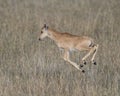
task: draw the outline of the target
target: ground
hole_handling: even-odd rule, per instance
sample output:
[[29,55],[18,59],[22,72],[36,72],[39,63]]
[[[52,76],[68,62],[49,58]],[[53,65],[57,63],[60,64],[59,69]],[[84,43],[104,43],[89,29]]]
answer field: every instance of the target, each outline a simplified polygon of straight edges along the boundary
[[[120,1],[118,0],[0,0],[0,96],[120,96],[120,53],[120,37],[119,33],[120,29]],[[96,59],[97,64],[96,66],[90,63],[89,59],[86,61],[88,62],[86,66],[84,66],[85,73],[84,74],[76,69],[68,63],[61,58],[59,50],[53,41],[47,38],[43,41],[39,42],[38,38],[42,27],[46,22],[50,27],[57,30],[61,32],[67,32],[76,35],[86,35],[94,38],[99,45],[98,54],[97,52]],[[80,65],[80,61],[85,54],[85,52],[71,52],[71,59]]]

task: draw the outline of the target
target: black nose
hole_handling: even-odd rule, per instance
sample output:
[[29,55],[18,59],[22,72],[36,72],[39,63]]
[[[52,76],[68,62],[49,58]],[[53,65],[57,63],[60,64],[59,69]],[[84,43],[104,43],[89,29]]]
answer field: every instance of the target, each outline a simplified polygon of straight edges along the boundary
[[39,37],[39,42],[41,40]]

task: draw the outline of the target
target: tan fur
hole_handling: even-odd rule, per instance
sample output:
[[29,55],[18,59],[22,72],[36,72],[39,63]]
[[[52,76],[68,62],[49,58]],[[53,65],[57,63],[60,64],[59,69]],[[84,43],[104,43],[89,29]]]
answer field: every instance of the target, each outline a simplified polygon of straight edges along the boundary
[[[84,50],[88,51],[88,55],[87,53],[82,59],[83,63],[87,58],[87,57],[91,55],[92,53],[93,55],[93,56],[91,60],[93,63],[94,61],[94,59],[98,48],[98,44],[95,44],[93,39],[89,37],[85,36],[78,36],[67,33],[64,33],[58,32],[49,28],[45,25],[44,24],[44,28],[43,26],[41,33],[42,31],[40,38],[41,39],[45,38],[44,37],[48,37],[55,41],[55,42],[58,46],[58,47],[63,49],[65,50],[64,57],[63,57],[65,61],[67,61],[79,70],[81,70],[79,67],[79,65],[71,61],[69,57],[69,51],[71,50],[73,50],[86,51]],[[45,36],[44,35],[45,33]]]

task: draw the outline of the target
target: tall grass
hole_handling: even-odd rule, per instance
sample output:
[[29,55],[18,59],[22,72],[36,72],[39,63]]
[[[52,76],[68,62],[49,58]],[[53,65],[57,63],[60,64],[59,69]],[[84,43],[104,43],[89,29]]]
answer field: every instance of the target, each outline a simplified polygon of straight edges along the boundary
[[[120,29],[120,21],[119,17],[120,13],[120,0],[0,0],[0,96],[120,96],[120,53],[120,37],[119,33]],[[97,65],[95,66],[89,63],[84,67],[86,73],[84,74],[80,72],[73,67],[68,63],[63,60],[60,56],[61,54],[56,46],[53,41],[48,38],[41,42],[38,41],[40,30],[44,23],[48,24],[50,27],[62,32],[66,32],[71,33],[77,35],[86,35],[94,38],[99,45],[98,53],[96,57]],[[79,64],[81,59],[85,54],[80,52],[71,52],[71,59]]]

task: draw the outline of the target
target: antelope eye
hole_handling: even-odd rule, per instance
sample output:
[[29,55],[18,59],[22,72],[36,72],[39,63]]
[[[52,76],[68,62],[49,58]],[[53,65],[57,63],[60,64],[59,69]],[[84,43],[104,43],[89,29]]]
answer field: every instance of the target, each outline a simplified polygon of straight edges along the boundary
[[43,33],[43,31],[40,32]]

